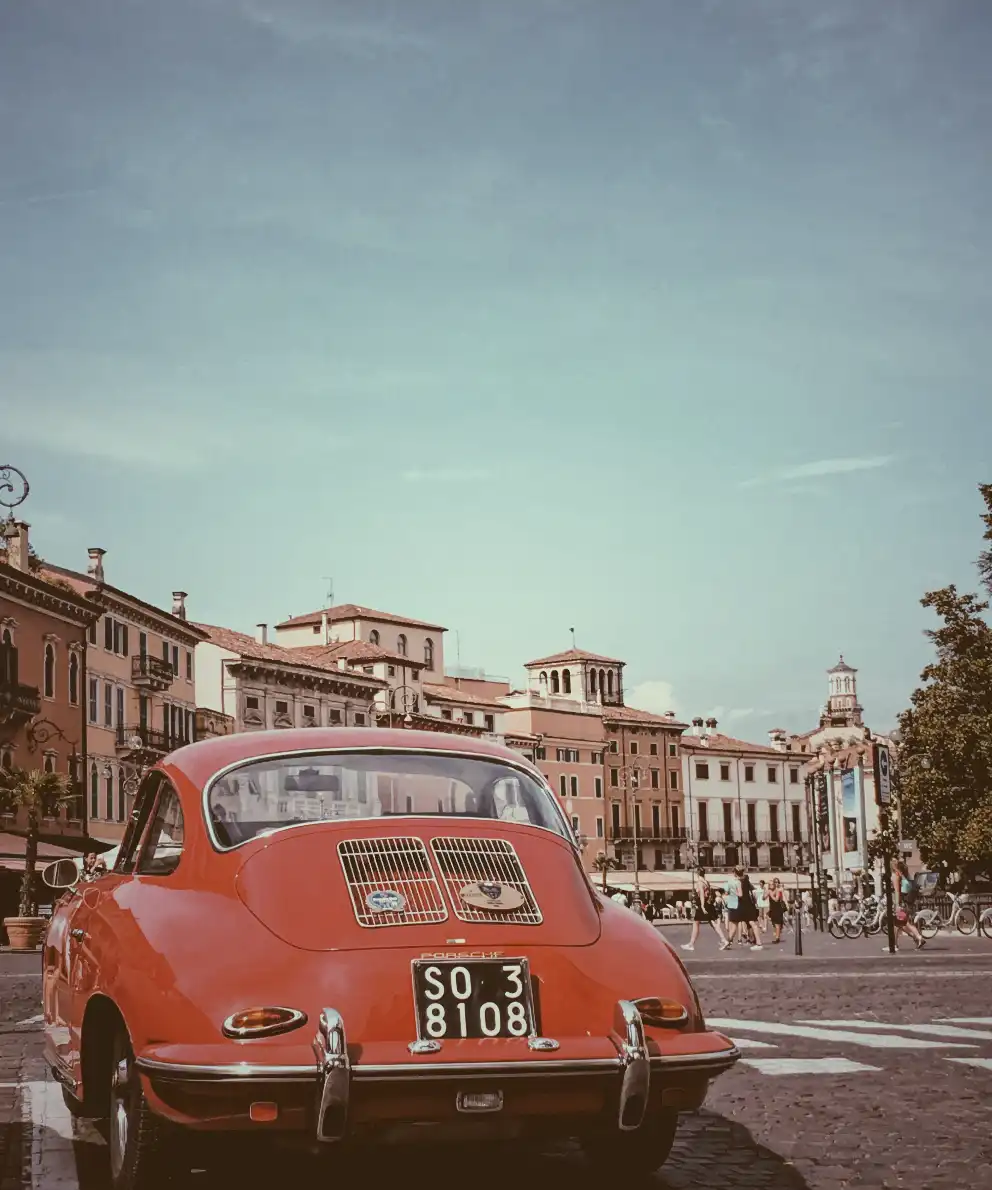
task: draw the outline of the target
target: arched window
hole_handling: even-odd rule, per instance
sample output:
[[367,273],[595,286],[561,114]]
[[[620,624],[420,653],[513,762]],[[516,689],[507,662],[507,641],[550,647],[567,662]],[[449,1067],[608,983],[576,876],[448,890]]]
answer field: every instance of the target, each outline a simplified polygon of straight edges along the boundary
[[548,676],[546,672],[542,671],[539,676],[539,687],[543,693],[547,693],[548,680]]
[[125,820],[125,804],[126,800],[125,783],[123,779],[118,782],[117,801],[117,821],[123,823]]
[[604,669],[599,669],[599,688],[601,696],[606,693],[606,675]]
[[53,644],[49,643],[45,646],[44,667],[44,693],[46,697],[53,698],[55,694],[55,650]]
[[371,630],[369,638],[369,643],[373,645],[378,646],[380,642],[380,635],[378,630]]
[[426,638],[424,646],[424,656],[425,668],[431,672],[434,668],[434,641],[430,638]]
[[407,638],[405,634],[399,634],[397,641],[397,652],[400,656],[407,657]]
[[69,662],[68,678],[69,684],[69,702],[74,705],[78,705],[79,699],[79,660],[77,652],[73,651],[70,655]]
[[557,670],[553,670],[551,673],[551,693],[556,694],[560,693],[559,675]]
[[12,647],[13,643],[11,633],[9,628],[5,628],[0,639],[5,646]]
[[52,753],[46,753],[44,757],[44,772],[50,774],[56,773],[56,756]]
[[590,693],[595,695],[597,691],[597,671],[593,668],[590,672]]
[[608,696],[612,696],[614,687],[613,678],[613,671],[607,671],[607,692]]
[[112,767],[108,765],[105,770],[105,817],[107,821],[113,821],[114,811],[114,775]]
[[571,679],[570,670],[566,668],[562,673],[562,685],[563,693],[567,694],[571,694]]
[[90,819],[96,819],[99,817],[99,772],[96,763],[92,763],[90,771]]

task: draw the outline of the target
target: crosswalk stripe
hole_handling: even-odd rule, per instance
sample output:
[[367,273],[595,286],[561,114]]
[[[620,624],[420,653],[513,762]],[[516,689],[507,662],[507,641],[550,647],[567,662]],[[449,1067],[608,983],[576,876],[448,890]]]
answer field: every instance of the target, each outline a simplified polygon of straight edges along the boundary
[[992,1025],[992,1017],[968,1017],[966,1018],[938,1018],[942,1021],[952,1024],[967,1024]]
[[948,1061],[975,1066],[984,1069],[992,1071],[992,1058],[962,1057],[952,1057],[947,1059]]
[[770,1075],[833,1075],[860,1072],[877,1072],[881,1068],[838,1057],[825,1058],[793,1058],[741,1059],[741,1065],[753,1067],[763,1074]]
[[736,1037],[732,1039],[735,1045],[740,1049],[764,1049],[777,1048],[774,1043],[766,1042],[748,1038],[742,1038]]
[[707,1023],[712,1027],[723,1030],[776,1034],[784,1036],[834,1042],[840,1042],[880,1049],[898,1049],[969,1048],[963,1043],[934,1041],[913,1037],[903,1037],[880,1034],[862,1034],[855,1031],[834,1030],[807,1026],[782,1024],[764,1021],[753,1021],[724,1018],[708,1018]]
[[861,1020],[811,1020],[805,1019],[802,1023],[826,1027],[834,1027],[905,1032],[939,1037],[969,1039],[980,1041],[992,1040],[992,1032],[975,1029],[966,1029],[955,1025],[935,1023],[931,1024],[898,1024]]

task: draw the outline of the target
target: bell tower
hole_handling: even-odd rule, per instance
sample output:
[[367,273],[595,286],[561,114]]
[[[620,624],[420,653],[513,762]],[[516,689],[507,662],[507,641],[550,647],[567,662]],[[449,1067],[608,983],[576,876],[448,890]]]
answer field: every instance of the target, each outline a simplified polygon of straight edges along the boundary
[[857,670],[846,663],[842,654],[838,663],[828,671],[828,700],[821,717],[821,727],[863,727],[863,707],[859,704],[857,692]]

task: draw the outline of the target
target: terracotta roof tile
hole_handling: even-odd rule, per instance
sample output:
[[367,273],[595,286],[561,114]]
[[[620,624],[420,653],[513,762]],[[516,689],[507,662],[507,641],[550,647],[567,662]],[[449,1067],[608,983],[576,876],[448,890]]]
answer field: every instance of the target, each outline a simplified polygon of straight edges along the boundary
[[617,659],[593,653],[580,649],[571,649],[564,652],[530,661],[525,664],[525,668],[532,668],[540,666],[565,663],[571,661],[589,661],[624,666],[626,663]]
[[627,706],[607,708],[602,709],[603,723],[612,721],[651,724],[676,729],[682,732],[688,725],[678,720],[673,716],[661,715]]
[[102,591],[111,596],[134,603],[143,609],[173,623],[178,632],[186,631],[195,638],[199,633],[197,627],[193,622],[176,616],[171,612],[107,583],[101,583],[87,575],[45,562],[37,572],[49,582],[64,582],[70,586],[79,594],[86,596],[99,596]]
[[453,685],[428,683],[424,682],[422,687],[425,697],[430,701],[463,704],[503,712],[508,709],[502,704],[460,689]]
[[200,623],[195,626],[207,635],[210,642],[236,653],[245,659],[270,661],[301,668],[337,673],[345,672],[351,677],[357,677],[380,688],[387,684],[382,680],[369,675],[357,674],[350,666],[343,672],[334,657],[319,658],[299,655],[303,653],[310,654],[311,649],[292,649],[277,645],[260,643],[252,636],[228,628]]
[[380,621],[405,626],[429,629],[440,632],[447,631],[443,626],[369,608],[361,605],[345,604],[325,609],[321,609],[301,615],[291,617],[275,626],[276,629],[300,627],[321,623],[325,611],[330,623],[334,623],[359,619]]
[[334,659],[343,658],[350,662],[368,663],[373,662],[386,662],[390,664],[402,665],[420,670],[424,669],[423,663],[417,663],[409,658],[365,641],[358,640],[332,643],[327,645],[285,646],[290,653],[310,657],[314,659]]
[[716,753],[721,751],[745,753],[751,755],[762,756],[779,760],[804,761],[809,755],[792,753],[766,745],[738,739],[719,733],[704,736],[684,735],[681,741],[684,752]]

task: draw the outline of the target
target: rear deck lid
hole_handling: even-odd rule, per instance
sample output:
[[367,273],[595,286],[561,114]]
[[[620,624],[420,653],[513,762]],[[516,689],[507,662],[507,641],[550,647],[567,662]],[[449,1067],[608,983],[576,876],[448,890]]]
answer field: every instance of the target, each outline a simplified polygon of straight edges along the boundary
[[384,832],[382,823],[330,823],[294,828],[273,836],[248,857],[237,878],[238,893],[245,905],[268,929],[294,947],[312,951],[376,947],[443,946],[457,940],[480,946],[584,946],[599,939],[600,914],[572,847],[562,838],[542,828],[491,821],[457,822],[404,818],[396,831]]

